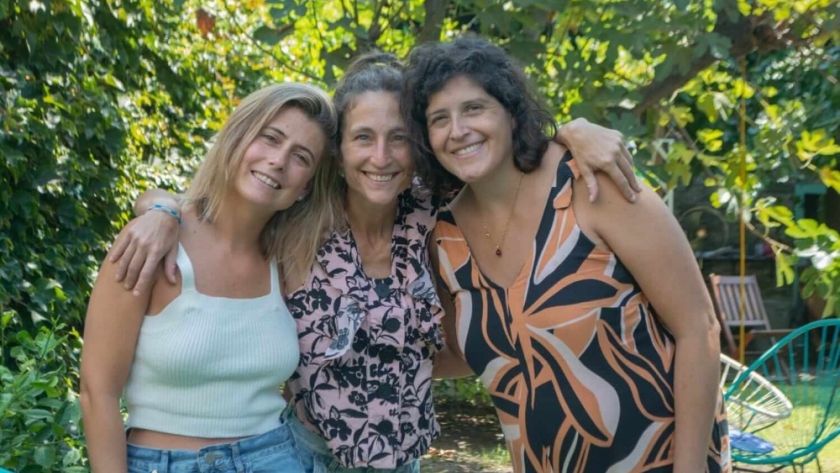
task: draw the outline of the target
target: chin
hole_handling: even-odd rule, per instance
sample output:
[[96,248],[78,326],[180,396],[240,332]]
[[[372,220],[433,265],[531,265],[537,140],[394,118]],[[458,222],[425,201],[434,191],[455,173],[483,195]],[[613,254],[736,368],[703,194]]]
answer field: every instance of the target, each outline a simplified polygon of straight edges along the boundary
[[401,192],[391,192],[387,193],[374,193],[376,194],[366,196],[369,203],[375,205],[379,206],[383,206],[391,204],[397,201],[398,196]]

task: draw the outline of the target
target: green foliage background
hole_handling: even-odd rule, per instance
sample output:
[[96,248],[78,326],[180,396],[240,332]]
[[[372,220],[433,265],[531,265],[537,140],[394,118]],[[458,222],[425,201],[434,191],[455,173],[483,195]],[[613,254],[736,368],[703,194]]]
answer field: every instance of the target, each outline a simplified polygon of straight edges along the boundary
[[[210,138],[238,99],[262,85],[281,80],[306,80],[329,86],[353,56],[374,46],[403,55],[415,44],[471,30],[498,42],[523,62],[560,120],[579,115],[621,130],[638,144],[637,165],[653,183],[672,188],[700,179],[715,190],[712,201],[733,216],[744,215],[754,233],[773,238],[780,282],[791,282],[796,259],[806,258],[813,264],[804,276],[807,287],[828,301],[826,312],[840,309],[840,235],[825,222],[794,219],[792,210],[777,203],[767,189],[775,183],[816,182],[840,191],[837,157],[840,122],[840,47],[838,2],[829,0],[364,0],[186,0],[0,0],[0,366],[0,465],[19,472],[86,471],[77,397],[80,336],[86,301],[98,265],[116,231],[129,219],[129,203],[146,187],[182,188]],[[466,397],[483,395],[469,382],[442,386],[441,392]],[[746,146],[740,144],[738,129],[744,117]],[[749,173],[745,182],[738,171],[743,156]],[[835,193],[826,200],[840,206]]]

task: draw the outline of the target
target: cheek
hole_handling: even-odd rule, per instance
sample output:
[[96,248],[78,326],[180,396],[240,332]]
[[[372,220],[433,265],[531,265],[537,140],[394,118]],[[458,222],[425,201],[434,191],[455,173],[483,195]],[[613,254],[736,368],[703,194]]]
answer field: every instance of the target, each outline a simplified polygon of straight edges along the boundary
[[392,156],[394,156],[394,159],[399,165],[402,169],[409,173],[413,173],[414,169],[414,162],[411,156],[411,150],[408,145],[401,145],[394,149]]
[[314,168],[303,166],[297,166],[293,175],[293,181],[291,184],[291,186],[297,189],[303,189],[307,187],[307,186],[314,176],[315,172]]
[[443,145],[445,142],[445,134],[443,129],[437,128],[429,128],[428,131],[429,140],[432,150],[436,153],[443,149]]

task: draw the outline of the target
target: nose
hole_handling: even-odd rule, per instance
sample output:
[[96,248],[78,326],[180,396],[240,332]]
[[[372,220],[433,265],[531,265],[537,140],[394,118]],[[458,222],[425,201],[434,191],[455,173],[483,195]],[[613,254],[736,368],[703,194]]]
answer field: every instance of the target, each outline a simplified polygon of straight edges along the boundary
[[455,141],[459,141],[464,139],[469,133],[469,129],[465,121],[460,117],[456,115],[450,119],[451,127],[449,136],[451,140]]
[[386,168],[390,163],[392,154],[387,137],[378,138],[373,154],[370,159],[370,162],[375,166],[379,168]]
[[282,171],[285,169],[290,158],[291,153],[291,149],[284,147],[284,148],[277,150],[271,154],[268,158],[267,162],[269,166],[275,169]]

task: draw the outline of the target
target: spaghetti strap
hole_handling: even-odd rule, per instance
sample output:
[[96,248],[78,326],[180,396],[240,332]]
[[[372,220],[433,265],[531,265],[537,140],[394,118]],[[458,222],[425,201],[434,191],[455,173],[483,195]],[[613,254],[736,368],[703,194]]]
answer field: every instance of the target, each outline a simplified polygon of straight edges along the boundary
[[194,270],[189,257],[182,244],[179,242],[178,249],[178,253],[176,261],[178,267],[181,273],[182,284],[181,288],[182,292],[191,291],[195,291]]
[[276,296],[282,294],[280,286],[280,283],[278,271],[278,263],[273,260],[270,263],[270,274],[271,294]]

